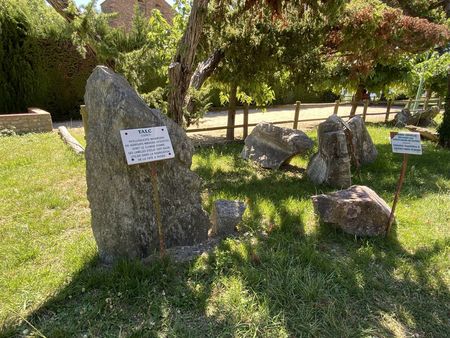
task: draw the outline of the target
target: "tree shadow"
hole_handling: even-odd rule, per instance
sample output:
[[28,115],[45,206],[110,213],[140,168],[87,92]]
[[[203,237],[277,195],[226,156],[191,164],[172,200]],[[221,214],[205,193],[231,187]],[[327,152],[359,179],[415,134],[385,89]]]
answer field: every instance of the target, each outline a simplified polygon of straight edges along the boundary
[[[166,260],[145,266],[138,262],[121,262],[111,268],[100,267],[97,257],[87,262],[83,269],[74,274],[64,287],[18,325],[11,323],[1,336],[20,336],[25,329],[33,331],[27,321],[48,337],[91,336],[151,337],[156,336],[192,336],[196,337],[261,335],[274,336],[449,336],[450,295],[447,284],[434,265],[450,246],[450,240],[436,241],[432,247],[424,247],[411,254],[398,240],[395,225],[389,238],[360,239],[323,224],[304,224],[311,209],[310,195],[333,190],[328,187],[318,189],[306,179],[303,171],[269,171],[254,167],[240,158],[240,145],[226,145],[218,148],[218,153],[227,159],[230,168],[199,164],[195,171],[207,181],[205,188],[213,192],[207,198],[208,207],[217,198],[246,200],[248,207],[240,228],[246,234],[234,239],[226,239],[211,253],[188,263],[176,263]],[[395,187],[397,166],[391,167],[395,155],[390,155],[389,145],[380,145],[378,162],[364,168],[362,174],[376,172],[373,176],[361,176],[360,182],[375,186],[375,191],[391,191]],[[433,159],[427,153],[415,169],[427,174],[427,192],[443,177],[449,179],[449,173],[441,173],[449,164],[450,154],[440,154],[444,166],[421,169]],[[416,199],[421,194],[408,185],[418,183],[411,173],[412,177],[404,186]],[[201,149],[207,156],[212,149]]]

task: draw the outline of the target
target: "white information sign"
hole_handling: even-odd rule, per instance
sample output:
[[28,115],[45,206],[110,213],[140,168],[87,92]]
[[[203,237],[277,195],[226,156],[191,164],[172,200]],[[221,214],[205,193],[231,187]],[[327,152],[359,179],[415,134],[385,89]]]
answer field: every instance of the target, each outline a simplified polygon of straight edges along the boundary
[[132,129],[120,130],[121,137],[126,156],[127,162],[129,165],[141,163],[150,162],[174,158],[174,153],[171,141],[166,126],[159,126],[161,127],[156,127]]
[[418,155],[422,155],[421,138],[420,133],[412,132],[391,132],[391,140],[392,150],[394,153],[398,153]]

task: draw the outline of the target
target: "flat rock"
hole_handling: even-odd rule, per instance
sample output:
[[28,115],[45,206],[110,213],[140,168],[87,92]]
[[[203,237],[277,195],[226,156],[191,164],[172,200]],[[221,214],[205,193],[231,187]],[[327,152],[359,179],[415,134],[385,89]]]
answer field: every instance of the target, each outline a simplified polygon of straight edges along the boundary
[[234,233],[237,225],[241,222],[243,215],[246,209],[245,203],[240,201],[218,200],[214,202],[213,210],[211,216],[212,227],[210,233],[210,237],[219,236],[225,236],[230,235]]
[[283,164],[288,162],[294,156],[298,154],[304,154],[313,147],[313,141],[302,131],[289,128],[282,128],[266,122],[262,122],[256,126],[245,140],[245,144],[241,156],[245,159],[252,160],[262,167],[272,169],[277,169]]
[[193,148],[183,129],[158,111],[148,107],[123,77],[102,66],[97,66],[87,81],[85,99],[89,127],[87,135],[86,162],[87,193],[91,211],[93,233],[99,249],[100,258],[106,263],[111,263],[119,259],[143,259],[158,250],[159,244],[152,194],[150,163],[127,165],[119,130],[125,129],[162,126],[166,126],[174,148],[175,158],[158,162],[157,167],[162,219],[166,247],[193,245],[207,240],[210,223],[208,215],[202,208],[200,195],[201,187],[200,178],[190,170]]
[[351,159],[347,143],[348,136],[346,134],[350,129],[348,125],[339,117],[335,115],[331,115],[327,120],[319,124],[318,130],[319,150],[312,158],[309,163],[307,169],[307,175],[314,184],[326,184],[341,188],[351,186]]
[[385,235],[391,209],[382,198],[381,198],[371,189],[366,186],[362,186],[354,185],[347,189],[332,193],[312,196],[312,200],[315,212],[319,217],[322,222],[331,224],[349,234],[360,236],[372,236]]
[[354,159],[359,163],[354,163],[358,168],[360,164],[361,165],[372,163],[376,160],[378,153],[376,148],[367,129],[363,120],[360,116],[356,116],[351,118],[347,123],[351,131],[351,142],[353,143]]
[[408,125],[407,124],[406,128],[411,131],[414,132],[419,132],[421,136],[422,139],[429,140],[434,142],[438,142],[439,140],[439,133],[436,131],[431,129],[420,127]]

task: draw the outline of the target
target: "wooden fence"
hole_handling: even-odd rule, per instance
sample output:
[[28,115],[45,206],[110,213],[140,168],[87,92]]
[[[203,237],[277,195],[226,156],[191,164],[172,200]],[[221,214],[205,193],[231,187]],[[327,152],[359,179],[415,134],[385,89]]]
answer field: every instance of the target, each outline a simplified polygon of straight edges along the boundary
[[[345,116],[339,116],[342,118],[349,118],[358,115],[362,115],[363,120],[366,121],[366,116],[383,115],[385,116],[384,122],[389,122],[392,107],[404,106],[404,108],[412,109],[414,103],[418,102],[418,108],[426,109],[430,106],[434,105],[439,107],[440,110],[442,102],[441,98],[430,98],[432,99],[408,100],[391,100],[383,102],[375,102],[374,106],[382,105],[386,105],[386,111],[379,113],[368,113],[369,100],[362,100],[363,110],[362,114],[349,115]],[[259,123],[248,123],[249,111],[249,106],[245,103],[243,107],[243,124],[231,126],[223,126],[189,129],[185,130],[188,133],[204,132],[222,130],[243,128],[243,134],[244,140],[248,135],[248,128],[256,126]],[[299,119],[302,105],[301,101],[297,101],[295,105],[293,120],[276,121],[271,123],[275,125],[293,123],[293,129],[298,129],[298,124],[304,122],[312,122],[325,121],[327,117],[314,118],[308,119]],[[354,103],[350,100],[338,100],[333,103],[321,103],[305,104],[302,106],[327,107],[334,107],[333,114],[337,115],[341,106]]]

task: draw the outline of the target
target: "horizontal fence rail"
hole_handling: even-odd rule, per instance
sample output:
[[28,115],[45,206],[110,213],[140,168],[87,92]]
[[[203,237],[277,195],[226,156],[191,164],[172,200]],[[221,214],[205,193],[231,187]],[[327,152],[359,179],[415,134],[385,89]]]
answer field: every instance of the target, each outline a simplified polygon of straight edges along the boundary
[[[333,114],[337,115],[340,107],[346,107],[356,105],[357,108],[362,106],[360,104],[362,103],[363,110],[362,114],[352,114],[338,117],[345,118],[349,118],[355,116],[361,116],[365,122],[367,116],[385,116],[384,122],[388,122],[391,114],[398,113],[398,109],[401,107],[410,109],[412,104],[417,102],[425,109],[429,106],[435,105],[441,109],[442,102],[441,98],[429,98],[431,99],[410,100],[400,100],[378,101],[372,102],[374,106],[382,105],[386,105],[386,112],[370,113],[368,111],[370,101],[366,99],[359,102],[351,101],[345,101],[337,100],[333,103],[302,103],[298,101],[293,105],[275,106],[272,108],[285,108],[289,109],[291,106],[294,110],[294,118],[289,120],[277,121],[269,122],[276,125],[293,123],[293,129],[297,129],[299,123],[306,122],[312,122],[325,121],[328,117],[304,119],[299,118],[301,108],[326,107],[334,107]],[[186,133],[193,133],[213,131],[235,129],[243,128],[244,139],[248,134],[248,128],[256,126],[259,123],[248,123],[249,105],[245,105],[239,108],[244,110],[243,124],[241,124],[230,126],[221,126],[187,129]],[[395,107],[397,111],[390,111]]]

